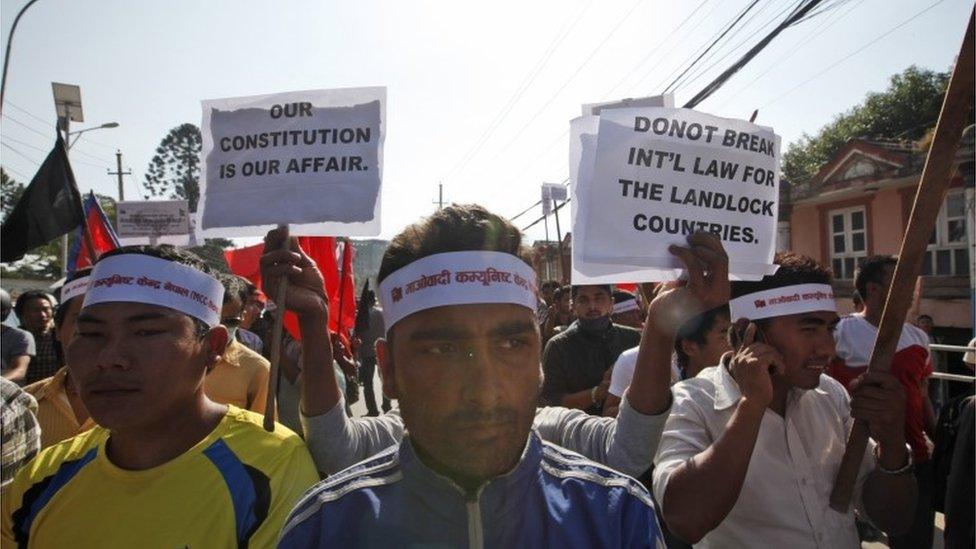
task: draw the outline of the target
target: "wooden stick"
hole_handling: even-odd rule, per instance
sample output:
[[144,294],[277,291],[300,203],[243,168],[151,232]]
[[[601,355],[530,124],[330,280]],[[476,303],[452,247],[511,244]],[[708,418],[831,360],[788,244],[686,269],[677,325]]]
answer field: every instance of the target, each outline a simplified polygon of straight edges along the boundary
[[[285,304],[288,285],[288,278],[286,274],[280,278],[275,289],[275,293],[272,298],[276,306],[272,330],[270,368],[265,412],[263,424],[265,430],[270,432],[274,431],[276,414],[276,397],[278,389],[279,373],[279,368],[282,349],[283,323],[286,308]],[[279,225],[279,229],[287,229],[287,225]],[[287,246],[288,241],[286,236],[285,245]]]
[[[920,180],[911,214],[887,296],[878,334],[868,367],[869,371],[888,372],[903,327],[915,281],[921,270],[921,264],[930,236],[950,183],[954,157],[963,128],[966,124],[974,90],[973,53],[974,12],[971,16],[959,55],[946,94],[933,139]],[[849,434],[847,445],[830,498],[831,508],[846,514],[853,494],[853,490],[869,434],[867,424],[856,420]]]

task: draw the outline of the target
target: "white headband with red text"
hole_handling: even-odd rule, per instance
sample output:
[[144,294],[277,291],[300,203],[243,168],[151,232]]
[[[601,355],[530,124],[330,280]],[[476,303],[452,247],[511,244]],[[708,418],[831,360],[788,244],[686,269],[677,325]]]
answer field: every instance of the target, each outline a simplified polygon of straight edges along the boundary
[[442,306],[473,304],[506,303],[524,306],[534,311],[537,305],[536,275],[532,268],[516,256],[507,253],[486,251],[465,251],[436,254],[422,258],[398,270],[386,277],[380,285],[380,298],[383,308],[383,315],[387,331],[400,320],[416,312]]
[[65,283],[61,290],[61,305],[73,298],[85,295],[90,283],[90,275],[86,275]]
[[630,298],[631,299],[626,299],[619,302],[615,302],[613,306],[612,313],[615,314],[637,310],[639,309],[639,305],[636,299]]
[[212,328],[219,324],[224,289],[218,280],[194,268],[167,260],[141,254],[130,253],[112,256],[98,261],[92,270],[89,288],[85,297],[84,307],[107,302],[134,302],[168,307],[200,320]]
[[826,284],[801,284],[768,289],[741,296],[731,300],[729,304],[732,320],[743,318],[754,320],[811,312],[822,311],[836,312],[837,309],[832,287]]

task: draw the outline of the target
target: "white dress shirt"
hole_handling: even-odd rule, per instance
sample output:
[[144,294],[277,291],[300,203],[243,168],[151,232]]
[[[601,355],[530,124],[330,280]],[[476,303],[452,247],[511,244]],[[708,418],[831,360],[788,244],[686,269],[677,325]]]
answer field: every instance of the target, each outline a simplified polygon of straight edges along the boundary
[[[829,507],[829,497],[844,451],[851,421],[848,395],[840,383],[823,374],[816,389],[806,391],[795,389],[788,395],[785,418],[768,409],[764,414],[745,479],[737,501],[723,522],[694,546],[703,548],[772,547],[793,549],[814,548],[860,548],[852,509],[842,515]],[[696,377],[673,386],[674,401],[655,460],[653,494],[662,505],[670,476],[678,466],[705,450],[723,434],[742,395],[724,365],[705,369]],[[855,503],[859,503],[864,480],[874,467],[873,442],[869,442],[869,447],[863,458],[855,489]],[[700,496],[705,501],[710,495],[703,492]]]

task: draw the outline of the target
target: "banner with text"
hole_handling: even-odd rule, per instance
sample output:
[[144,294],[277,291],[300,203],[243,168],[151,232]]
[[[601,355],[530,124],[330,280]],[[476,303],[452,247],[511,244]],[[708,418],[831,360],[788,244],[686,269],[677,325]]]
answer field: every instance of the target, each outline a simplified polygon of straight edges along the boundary
[[278,224],[289,224],[293,234],[314,235],[373,236],[380,233],[380,203],[382,176],[382,149],[385,131],[386,88],[374,87],[294,92],[203,101],[201,164],[202,168],[199,224],[205,236],[260,236]]
[[[673,280],[682,264],[666,250],[670,244],[684,245],[688,235],[701,230],[719,235],[730,257],[730,272],[733,279],[758,279],[773,271],[778,206],[780,138],[771,129],[743,121],[721,118],[686,109],[656,107],[604,109],[599,116],[595,145],[590,166],[576,153],[579,162],[575,194],[581,201],[573,229],[586,235],[577,254],[583,263],[592,262],[619,272],[622,281]],[[634,270],[640,270],[642,276],[634,278]]]

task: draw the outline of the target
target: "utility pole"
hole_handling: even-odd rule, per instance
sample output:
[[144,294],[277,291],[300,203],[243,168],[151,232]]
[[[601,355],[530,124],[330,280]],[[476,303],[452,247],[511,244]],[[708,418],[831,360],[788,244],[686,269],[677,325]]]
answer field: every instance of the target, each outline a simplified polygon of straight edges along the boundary
[[438,199],[435,201],[431,202],[438,205],[438,211],[442,209],[444,204],[443,193],[443,186],[440,182],[438,185]]
[[117,175],[118,179],[118,201],[124,201],[124,192],[123,175],[130,175],[132,170],[122,171],[122,155],[121,151],[117,149],[116,155],[117,163],[117,172],[106,171],[110,175]]

